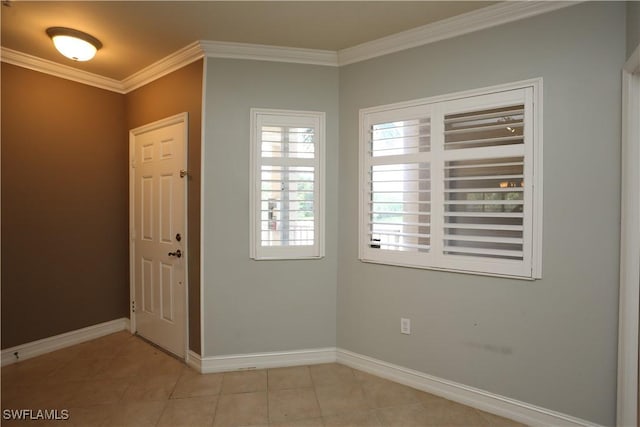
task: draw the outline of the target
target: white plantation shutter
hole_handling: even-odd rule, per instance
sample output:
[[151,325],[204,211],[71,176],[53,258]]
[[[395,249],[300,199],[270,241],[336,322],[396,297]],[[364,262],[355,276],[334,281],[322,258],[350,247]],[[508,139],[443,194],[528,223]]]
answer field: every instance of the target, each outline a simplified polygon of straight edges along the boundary
[[[360,256],[362,260],[409,266],[532,278],[534,258],[534,213],[533,200],[541,200],[539,193],[534,198],[534,129],[534,88],[531,86],[466,97],[458,96],[433,102],[426,100],[400,106],[396,105],[361,111],[361,233]],[[539,161],[536,171],[541,173]]]
[[324,140],[324,113],[253,109],[251,113],[252,125],[252,189],[251,193],[252,209],[251,257],[257,259],[316,258],[322,256],[322,236],[321,232],[322,214],[322,188]]

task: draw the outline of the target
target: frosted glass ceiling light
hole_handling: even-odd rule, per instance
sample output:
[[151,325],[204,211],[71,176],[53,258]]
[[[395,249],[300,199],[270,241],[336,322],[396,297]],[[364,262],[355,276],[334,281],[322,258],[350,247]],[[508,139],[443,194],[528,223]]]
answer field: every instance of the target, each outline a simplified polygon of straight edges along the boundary
[[102,47],[102,43],[97,39],[90,35],[80,31],[68,28],[60,27],[51,27],[46,30],[46,32],[52,40],[57,50],[66,57],[75,61],[87,61],[93,58],[98,50]]

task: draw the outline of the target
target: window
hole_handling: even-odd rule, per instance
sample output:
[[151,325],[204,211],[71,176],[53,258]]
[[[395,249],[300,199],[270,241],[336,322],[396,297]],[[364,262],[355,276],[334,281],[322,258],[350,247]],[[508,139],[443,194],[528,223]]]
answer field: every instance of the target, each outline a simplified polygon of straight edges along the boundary
[[510,276],[531,279],[540,277],[540,247],[542,202],[541,187],[541,117],[540,110],[541,79],[477,91],[361,110],[360,164],[361,184],[360,211],[360,258],[364,261],[412,267],[439,269],[472,273]]
[[324,255],[323,207],[324,151],[324,139],[325,113],[261,109],[251,109],[251,257],[255,259],[292,259],[319,258]]

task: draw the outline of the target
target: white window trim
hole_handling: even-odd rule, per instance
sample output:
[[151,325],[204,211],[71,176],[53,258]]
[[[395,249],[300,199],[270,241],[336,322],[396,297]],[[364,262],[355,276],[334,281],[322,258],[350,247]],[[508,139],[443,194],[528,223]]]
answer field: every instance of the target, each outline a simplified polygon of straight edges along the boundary
[[[325,256],[325,133],[326,116],[325,112],[276,109],[251,108],[250,115],[250,257],[255,260],[287,260],[320,259]],[[298,119],[306,119],[317,120],[317,142],[314,160],[315,171],[314,188],[314,246],[261,247],[261,217],[259,213],[261,205],[260,170],[261,164],[261,144],[258,127],[262,117],[268,116],[289,118],[293,120]]]
[[[468,274],[498,277],[506,277],[527,280],[542,279],[543,193],[543,169],[542,165],[543,155],[543,117],[542,112],[543,90],[543,78],[536,78],[521,81],[464,91],[431,97],[361,109],[359,115],[359,214],[358,218],[359,228],[359,259],[364,262],[424,269],[455,272]],[[364,216],[364,207],[367,202],[367,171],[365,166],[368,158],[367,141],[368,130],[364,124],[368,115],[396,110],[418,107],[425,107],[430,105],[483,95],[526,88],[532,88],[532,128],[531,143],[525,149],[533,172],[532,187],[532,211],[531,219],[532,223],[531,248],[531,273],[526,275],[469,271],[438,266],[426,266],[406,262],[404,257],[396,257],[391,253],[391,260],[387,261],[368,259],[364,253],[368,244],[367,236],[368,232],[367,227],[363,220]]]

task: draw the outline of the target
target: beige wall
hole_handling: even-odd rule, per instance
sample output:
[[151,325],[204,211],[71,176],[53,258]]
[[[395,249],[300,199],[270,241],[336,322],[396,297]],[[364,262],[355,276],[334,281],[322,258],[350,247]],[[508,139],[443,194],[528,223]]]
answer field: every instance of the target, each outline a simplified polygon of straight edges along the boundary
[[200,353],[199,235],[200,231],[200,147],[203,61],[199,60],[126,95],[119,94],[2,63],[2,127],[1,132],[2,248],[2,345],[3,349],[129,315],[128,178],[128,130],[185,111],[189,113],[189,215],[190,349]]
[[126,134],[123,95],[1,63],[1,106],[2,116],[1,139],[1,197],[2,209],[1,251],[2,349],[122,317],[128,316],[128,191]]
[[126,116],[127,129],[131,129],[183,112],[189,112],[188,168],[189,172],[188,191],[188,220],[189,320],[189,348],[200,354],[200,187],[202,93],[203,61],[200,60],[125,95],[126,101]]

